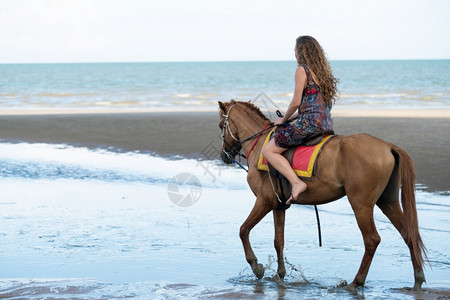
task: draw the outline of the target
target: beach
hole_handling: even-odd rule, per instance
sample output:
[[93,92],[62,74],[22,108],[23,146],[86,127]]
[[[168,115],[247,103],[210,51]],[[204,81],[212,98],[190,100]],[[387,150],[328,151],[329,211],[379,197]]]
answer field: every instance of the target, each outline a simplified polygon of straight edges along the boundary
[[286,277],[282,282],[276,275],[275,250],[273,246],[273,217],[270,213],[251,231],[250,238],[256,256],[265,269],[265,276],[258,281],[248,266],[239,236],[239,229],[253,207],[255,198],[247,183],[247,173],[235,165],[225,165],[219,158],[221,143],[217,101],[251,101],[273,120],[277,109],[284,111],[292,98],[295,61],[239,62],[29,64],[0,64],[0,242],[0,298],[17,299],[55,298],[60,299],[110,299],[115,298],[148,299],[356,299],[448,299],[450,295],[448,272],[450,257],[449,155],[450,100],[448,71],[450,60],[398,60],[394,61],[332,61],[332,67],[340,81],[340,98],[332,110],[335,134],[346,135],[364,132],[404,148],[414,160],[417,179],[416,203],[420,232],[428,253],[430,268],[425,268],[426,283],[418,294],[409,290],[414,281],[409,252],[400,235],[378,208],[374,209],[375,223],[382,241],[376,252],[364,287],[352,293],[341,287],[354,279],[364,252],[364,243],[347,198],[319,206],[323,246],[318,245],[316,218],[313,207],[294,205],[286,211],[285,243]]
[[[54,112],[50,114],[39,112],[5,115],[0,115],[0,136],[3,142],[17,142],[63,144],[94,149],[107,149],[120,152],[134,151],[153,154],[167,158],[179,157],[201,159],[203,150],[212,144],[217,149],[221,148],[220,131],[218,125],[218,113],[213,111],[205,112],[149,112],[139,113],[107,112],[99,113],[94,111],[79,113],[62,113]],[[427,191],[447,194],[450,189],[450,171],[445,166],[450,160],[449,146],[450,114],[449,110],[411,110],[391,110],[379,111],[356,109],[337,109],[334,119],[334,127],[336,134],[345,135],[360,133],[367,133],[390,142],[405,149],[414,159],[418,185]]]
[[[137,299],[174,300],[244,299],[259,300],[373,300],[450,300],[450,42],[450,1],[319,1],[202,1],[0,1],[0,300],[70,299],[83,300]],[[313,193],[323,200],[337,194],[344,196],[316,205],[291,205],[283,211],[268,208],[264,201],[282,202],[277,182],[270,173],[253,168],[265,141],[263,123],[275,122],[282,113],[287,119],[296,106],[305,116],[302,128],[329,127],[330,104],[335,135],[321,145],[296,152],[299,166],[307,167],[306,192],[297,197],[305,204]],[[246,105],[228,105],[219,112],[219,104],[235,101]],[[248,144],[231,160],[240,141]],[[363,196],[380,198],[373,206]],[[333,162],[334,155],[346,163]],[[401,187],[396,184],[402,174]]]
[[[318,248],[315,216],[310,206],[294,206],[287,211],[285,252],[287,263],[287,275],[283,282],[276,278],[273,242],[273,219],[268,215],[252,230],[251,239],[255,252],[267,272],[263,280],[256,280],[246,262],[238,232],[254,203],[254,196],[247,185],[245,172],[233,165],[225,167],[218,157],[221,144],[217,111],[201,112],[75,112],[70,113],[18,113],[0,116],[0,162],[1,168],[0,237],[4,245],[0,250],[0,298],[25,299],[52,297],[87,299],[133,298],[200,299],[216,298],[291,299],[303,298],[354,299],[354,295],[341,288],[342,283],[352,280],[364,248],[356,222],[347,199],[319,206],[324,247]],[[432,268],[425,271],[427,280],[423,291],[417,294],[410,291],[413,279],[408,251],[399,234],[379,210],[375,209],[375,219],[382,242],[376,254],[365,287],[355,295],[380,299],[432,299],[449,297],[448,264],[448,192],[448,171],[444,166],[449,162],[447,130],[450,124],[450,117],[418,117],[414,111],[408,111],[407,116],[383,117],[374,112],[369,116],[341,115],[338,109],[334,121],[337,134],[365,132],[394,143],[406,149],[414,159],[418,181],[416,199],[421,232]],[[180,183],[187,177],[196,179],[196,186]],[[190,202],[182,204],[173,199],[186,199],[189,194]]]
[[[354,299],[354,295],[339,287],[354,276],[364,249],[356,222],[348,202],[344,200],[319,206],[324,247],[318,248],[315,216],[310,206],[294,206],[287,211],[285,252],[287,263],[287,275],[283,283],[276,278],[273,242],[273,219],[268,215],[252,230],[251,240],[256,253],[266,270],[266,277],[257,281],[246,263],[238,233],[239,228],[253,206],[254,198],[246,182],[246,173],[234,166],[224,166],[210,149],[220,149],[220,135],[217,112],[175,112],[117,113],[37,114],[0,116],[0,160],[2,176],[1,186],[0,219],[3,225],[0,235],[4,245],[0,251],[0,297],[13,298],[53,297],[87,299],[133,298],[202,299],[214,298],[293,299],[301,298]],[[383,241],[375,257],[365,287],[355,295],[381,299],[433,299],[449,296],[447,240],[441,241],[443,236],[448,236],[448,171],[442,167],[448,160],[448,140],[443,134],[449,127],[450,118],[380,117],[357,117],[335,116],[335,132],[342,134],[365,132],[390,141],[406,149],[415,161],[419,186],[416,198],[421,231],[433,269],[426,269],[427,282],[419,295],[406,288],[412,284],[413,276],[407,248],[393,226],[379,210],[374,210],[377,227]],[[200,194],[192,195],[192,189],[179,185],[171,191],[171,181],[187,172],[199,180]],[[174,194],[196,197],[189,207],[179,206],[170,196]]]

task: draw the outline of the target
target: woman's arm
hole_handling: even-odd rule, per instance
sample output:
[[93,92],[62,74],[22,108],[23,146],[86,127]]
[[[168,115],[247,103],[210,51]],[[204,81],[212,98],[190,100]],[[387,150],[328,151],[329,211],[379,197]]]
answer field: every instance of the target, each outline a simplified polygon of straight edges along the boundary
[[293,121],[293,120],[297,119],[299,114],[298,111],[293,114],[291,116],[288,121],[289,122]]
[[301,102],[303,91],[306,85],[307,77],[304,68],[301,66],[297,68],[295,75],[295,86],[293,98],[283,118],[279,118],[273,123],[276,125],[281,125],[287,122],[297,116],[299,114],[294,114],[297,110]]

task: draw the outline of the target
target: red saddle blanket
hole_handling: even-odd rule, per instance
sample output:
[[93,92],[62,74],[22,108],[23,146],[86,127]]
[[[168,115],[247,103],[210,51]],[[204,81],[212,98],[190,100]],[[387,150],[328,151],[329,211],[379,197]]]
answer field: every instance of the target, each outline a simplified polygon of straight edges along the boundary
[[[322,141],[317,144],[313,146],[297,146],[294,152],[292,161],[291,165],[295,173],[300,177],[311,178],[313,174],[314,166],[319,153],[324,144],[333,136],[329,135],[324,137]],[[258,162],[258,170],[269,171],[269,167],[266,160],[260,152],[260,156]],[[274,129],[267,135],[264,145],[267,144]]]

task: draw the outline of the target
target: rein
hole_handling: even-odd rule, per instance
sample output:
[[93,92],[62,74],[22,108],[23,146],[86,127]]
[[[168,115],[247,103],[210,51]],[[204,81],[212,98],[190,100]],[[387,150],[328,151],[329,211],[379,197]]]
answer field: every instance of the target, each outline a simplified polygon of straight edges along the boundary
[[[262,129],[263,130],[259,132],[257,138],[253,144],[252,145],[246,156],[248,158],[250,154],[256,145],[264,131],[265,131],[269,128],[270,124],[268,124]],[[272,126],[273,128],[273,125]]]

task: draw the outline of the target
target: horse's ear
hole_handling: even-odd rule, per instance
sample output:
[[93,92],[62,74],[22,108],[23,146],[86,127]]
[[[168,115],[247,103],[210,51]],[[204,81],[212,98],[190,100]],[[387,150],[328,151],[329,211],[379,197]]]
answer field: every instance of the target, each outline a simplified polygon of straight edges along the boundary
[[223,112],[226,112],[226,108],[225,104],[220,101],[218,101],[219,107]]

